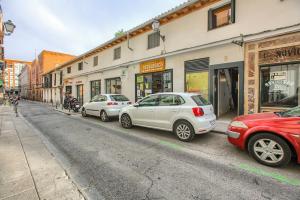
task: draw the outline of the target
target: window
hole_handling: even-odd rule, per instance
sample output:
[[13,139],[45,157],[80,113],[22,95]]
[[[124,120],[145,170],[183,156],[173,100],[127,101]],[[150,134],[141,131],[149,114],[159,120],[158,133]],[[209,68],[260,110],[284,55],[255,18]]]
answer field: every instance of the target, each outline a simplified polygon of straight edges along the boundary
[[125,101],[129,101],[129,99],[123,95],[111,95],[110,97],[112,101],[116,101],[119,102],[122,101],[120,102]]
[[231,2],[216,8],[210,9],[208,12],[208,30],[210,30],[227,25],[235,22],[235,0],[232,0]]
[[98,64],[98,56],[95,56],[93,59],[93,66],[97,66]]
[[114,60],[120,59],[121,57],[121,47],[117,47],[119,48],[114,49]]
[[93,97],[100,94],[101,92],[101,80],[94,80],[96,81],[91,81],[91,99],[93,99]]
[[271,66],[261,67],[260,72],[260,105],[267,107],[294,107],[300,105],[300,63],[296,64],[291,64],[275,65]]
[[208,73],[209,63],[209,58],[201,58],[199,59],[185,61],[185,91],[189,93],[200,93],[204,98],[208,99],[209,71]]
[[121,79],[119,78],[114,78],[112,79],[106,79],[106,93],[109,94],[121,94]]
[[139,102],[139,106],[157,106],[158,104],[158,99],[159,101],[158,95],[153,95],[149,96],[145,98]]
[[78,63],[78,71],[82,70],[83,68],[83,62],[79,62],[81,63]]
[[195,95],[197,96],[193,96],[191,97],[195,103],[199,106],[210,105],[210,103],[204,98],[200,95]]
[[67,73],[70,74],[71,72],[71,67],[67,67]]
[[100,95],[98,101],[100,102],[107,101],[107,97],[103,95]]
[[60,71],[60,85],[62,85],[63,79],[63,71]]
[[160,33],[158,32],[154,32],[156,33],[149,34],[148,37],[148,49],[154,48],[159,46],[160,44]]
[[99,96],[98,95],[94,96],[91,100],[91,102],[98,102],[99,100]]
[[56,73],[54,73],[54,87],[56,84]]
[[177,95],[161,95],[159,101],[159,106],[170,106],[181,105],[185,103],[185,102],[182,97],[181,97]]
[[66,86],[66,92],[64,93],[68,94],[72,94],[72,86]]

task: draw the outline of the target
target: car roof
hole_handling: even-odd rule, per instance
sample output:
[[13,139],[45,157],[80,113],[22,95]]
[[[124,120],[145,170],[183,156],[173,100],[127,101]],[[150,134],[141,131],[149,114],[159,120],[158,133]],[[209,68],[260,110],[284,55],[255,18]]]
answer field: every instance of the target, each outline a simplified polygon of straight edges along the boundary
[[184,96],[189,96],[202,95],[198,93],[192,93],[178,92],[161,92],[163,93],[158,93],[152,94],[150,95],[155,95],[170,94]]

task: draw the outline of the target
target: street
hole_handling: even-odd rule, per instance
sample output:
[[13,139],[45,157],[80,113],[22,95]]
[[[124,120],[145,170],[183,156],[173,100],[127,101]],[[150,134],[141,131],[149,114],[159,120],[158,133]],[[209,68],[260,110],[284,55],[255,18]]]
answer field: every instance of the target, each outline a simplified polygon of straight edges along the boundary
[[86,195],[90,199],[168,199],[175,200],[192,199],[196,200],[205,199],[288,199],[300,199],[300,169],[295,160],[285,168],[272,168],[260,165],[248,156],[246,152],[241,151],[228,143],[225,135],[214,133],[200,135],[191,143],[184,143],[179,141],[171,133],[137,127],[127,130],[120,127],[117,121],[104,123],[94,117],[84,118],[79,115],[69,116],[53,110],[53,108],[36,102],[22,101],[19,106],[19,113],[40,132],[40,136],[49,149],[59,161],[77,185]]

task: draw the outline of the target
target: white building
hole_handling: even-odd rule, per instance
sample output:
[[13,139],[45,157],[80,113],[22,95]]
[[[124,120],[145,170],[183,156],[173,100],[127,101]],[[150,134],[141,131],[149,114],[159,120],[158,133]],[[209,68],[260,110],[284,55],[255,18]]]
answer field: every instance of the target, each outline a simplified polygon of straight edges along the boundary
[[[245,102],[245,99],[249,100],[248,91],[244,89],[246,83],[248,86],[248,71],[245,71],[245,51],[245,46],[249,43],[287,35],[291,35],[298,38],[300,27],[300,0],[294,0],[283,1],[277,0],[230,0],[191,0],[130,30],[124,35],[113,39],[57,67],[63,71],[63,94],[67,91],[84,103],[90,101],[93,96],[99,93],[121,93],[127,96],[133,102],[151,93],[172,91],[177,92],[187,91],[192,92],[200,92],[213,103],[218,116],[242,114],[251,110]],[[160,23],[159,30],[153,30],[153,24],[156,20]],[[300,38],[293,43],[300,43]],[[257,96],[260,90],[255,90]],[[257,71],[255,76],[259,76]]]
[[18,77],[19,84],[20,94],[21,97],[27,99],[29,98],[30,86],[30,69],[31,65],[26,65],[26,66],[22,68],[21,72]]

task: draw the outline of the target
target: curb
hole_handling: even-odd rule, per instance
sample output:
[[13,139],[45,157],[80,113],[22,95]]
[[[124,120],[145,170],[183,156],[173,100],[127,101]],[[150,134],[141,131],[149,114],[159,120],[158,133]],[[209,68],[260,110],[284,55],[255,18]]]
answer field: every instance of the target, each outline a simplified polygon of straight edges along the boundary
[[67,115],[73,115],[69,112],[67,112],[54,108],[52,109],[59,112],[60,112]]

